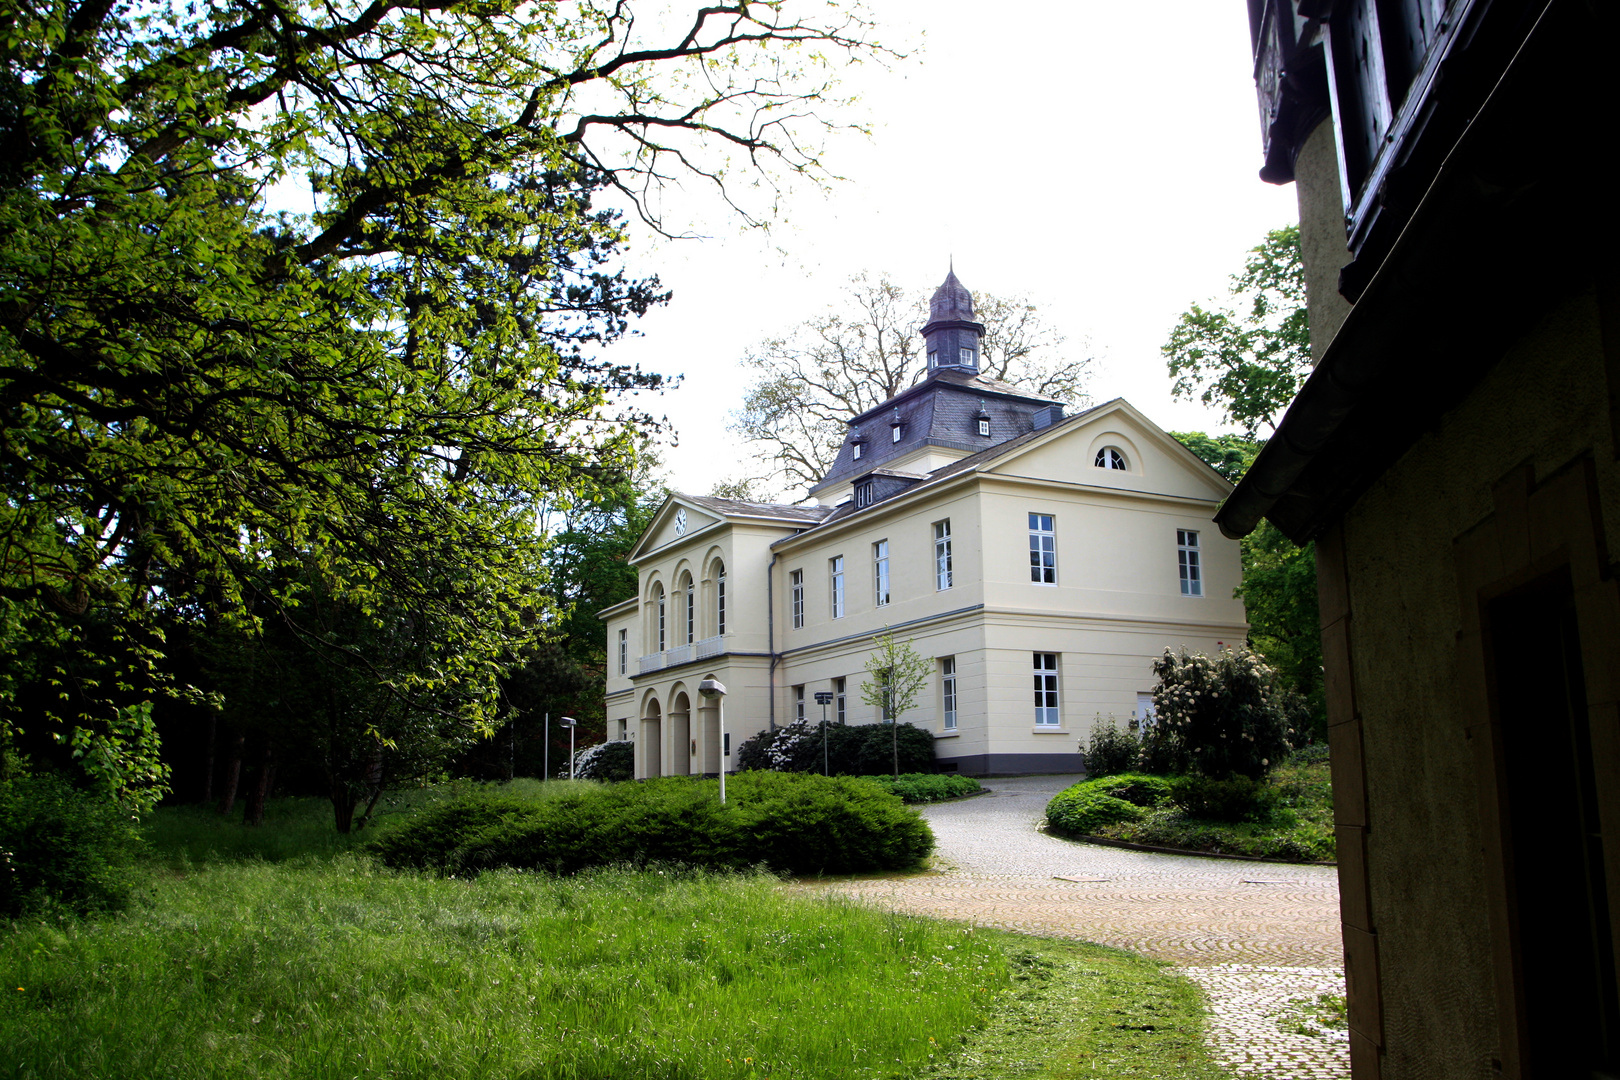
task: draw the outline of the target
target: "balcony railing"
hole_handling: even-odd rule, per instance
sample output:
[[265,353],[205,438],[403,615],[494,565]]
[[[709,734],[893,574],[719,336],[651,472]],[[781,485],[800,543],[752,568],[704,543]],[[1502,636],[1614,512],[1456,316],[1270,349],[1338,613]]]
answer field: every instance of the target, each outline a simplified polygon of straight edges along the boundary
[[716,636],[691,644],[679,645],[661,652],[643,656],[639,659],[639,674],[646,674],[693,661],[721,655],[726,652],[725,636]]

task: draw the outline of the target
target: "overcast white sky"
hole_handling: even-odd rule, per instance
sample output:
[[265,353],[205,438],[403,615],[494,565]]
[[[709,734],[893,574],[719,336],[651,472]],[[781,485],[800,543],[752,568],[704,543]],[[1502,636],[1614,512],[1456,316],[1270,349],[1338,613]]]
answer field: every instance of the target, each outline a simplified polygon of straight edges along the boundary
[[1122,395],[1168,430],[1221,429],[1218,417],[1195,404],[1173,402],[1160,349],[1177,315],[1193,302],[1224,294],[1228,277],[1266,231],[1297,220],[1294,192],[1259,181],[1260,139],[1244,5],[1238,0],[1165,0],[1149,5],[1093,0],[1032,2],[998,9],[959,0],[872,0],[887,42],[924,42],[918,55],[889,69],[867,64],[853,75],[874,137],[846,139],[833,146],[828,163],[851,181],[793,204],[790,219],[766,238],[716,218],[707,240],[636,243],[631,270],[658,273],[675,294],[671,304],[639,321],[643,337],[614,348],[614,359],[685,376],[680,389],[642,404],[673,421],[680,444],[665,451],[669,480],[676,489],[700,494],[737,473],[746,449],[724,426],[747,381],[739,360],[751,344],[825,308],[857,271],[886,272],[904,286],[932,290],[954,256],[957,274],[971,289],[1031,294],[1074,352],[1087,348],[1097,357],[1089,392],[1097,402]]

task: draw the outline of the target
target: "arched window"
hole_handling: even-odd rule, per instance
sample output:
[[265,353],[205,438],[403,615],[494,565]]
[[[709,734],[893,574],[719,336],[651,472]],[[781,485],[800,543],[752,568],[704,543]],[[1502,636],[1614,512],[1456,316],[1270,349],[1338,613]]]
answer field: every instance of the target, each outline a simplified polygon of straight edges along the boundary
[[1099,450],[1094,461],[1095,467],[1122,471],[1128,471],[1128,466],[1123,455],[1117,448],[1110,446]]
[[666,651],[667,645],[666,597],[662,584],[654,584],[654,597],[656,628],[656,639],[659,652]]
[[726,574],[723,562],[716,562],[717,599],[717,636],[723,636],[726,632]]
[[696,613],[694,583],[689,573],[684,580],[685,606],[685,644],[691,644],[695,642],[695,623]]

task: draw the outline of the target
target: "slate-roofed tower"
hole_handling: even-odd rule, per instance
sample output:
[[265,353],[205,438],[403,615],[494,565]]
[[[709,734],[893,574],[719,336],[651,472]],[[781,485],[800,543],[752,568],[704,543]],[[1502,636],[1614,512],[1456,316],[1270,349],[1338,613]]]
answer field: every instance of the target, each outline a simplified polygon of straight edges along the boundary
[[979,368],[981,341],[985,329],[983,324],[975,321],[971,294],[959,281],[951,268],[946,279],[933,294],[930,305],[930,319],[921,331],[926,343],[928,370],[954,369],[977,373]]

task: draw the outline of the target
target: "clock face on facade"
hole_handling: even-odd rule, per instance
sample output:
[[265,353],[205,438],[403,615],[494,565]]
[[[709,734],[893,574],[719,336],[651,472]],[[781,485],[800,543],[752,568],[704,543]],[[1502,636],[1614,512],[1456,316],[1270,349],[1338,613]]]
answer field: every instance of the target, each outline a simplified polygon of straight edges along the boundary
[[684,535],[687,527],[687,516],[684,507],[677,510],[674,527],[677,535]]

